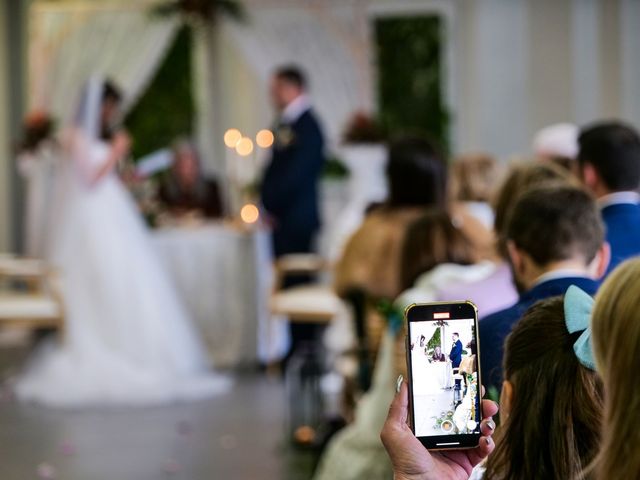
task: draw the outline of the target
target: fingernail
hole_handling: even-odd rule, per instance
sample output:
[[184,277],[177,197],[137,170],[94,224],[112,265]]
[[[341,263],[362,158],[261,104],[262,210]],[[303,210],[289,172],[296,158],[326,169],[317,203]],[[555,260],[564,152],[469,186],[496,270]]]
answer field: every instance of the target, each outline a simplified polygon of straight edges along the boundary
[[496,426],[495,422],[493,420],[489,420],[488,422],[487,420],[487,427],[493,431],[495,430]]
[[396,390],[397,393],[399,393],[403,382],[404,378],[402,374],[400,374],[397,379]]
[[491,439],[488,437],[487,437],[484,439],[486,444],[489,445],[491,444]]

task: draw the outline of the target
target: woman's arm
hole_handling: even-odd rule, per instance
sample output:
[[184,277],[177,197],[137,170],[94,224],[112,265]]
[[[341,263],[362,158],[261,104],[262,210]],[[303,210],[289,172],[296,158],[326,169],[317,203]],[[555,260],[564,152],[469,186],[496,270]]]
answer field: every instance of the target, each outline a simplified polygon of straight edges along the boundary
[[102,178],[112,171],[117,165],[128,153],[130,148],[131,142],[129,135],[123,130],[116,132],[112,141],[107,161],[94,174],[90,182],[92,186],[100,182]]

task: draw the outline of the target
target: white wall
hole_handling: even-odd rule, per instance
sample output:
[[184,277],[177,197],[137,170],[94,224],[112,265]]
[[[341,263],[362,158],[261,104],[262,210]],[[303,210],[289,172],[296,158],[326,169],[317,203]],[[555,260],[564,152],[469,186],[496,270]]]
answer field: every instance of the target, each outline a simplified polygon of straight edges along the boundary
[[602,118],[622,118],[640,127],[640,96],[637,91],[640,81],[640,1],[633,0],[456,0],[453,15],[449,20],[453,26],[452,51],[452,69],[456,72],[451,105],[455,121],[454,142],[457,151],[484,149],[505,158],[518,153],[527,153],[532,136],[543,126],[560,121],[571,121],[581,125]]
[[[444,21],[444,51],[445,67],[444,90],[452,115],[452,143],[456,152],[483,149],[506,159],[513,155],[529,153],[531,139],[537,130],[548,124],[561,121],[570,121],[582,124],[604,117],[620,117],[640,126],[640,40],[640,0],[323,0],[321,8],[335,10],[351,8],[360,15],[354,25],[383,16],[427,14],[440,15]],[[246,0],[251,12],[268,6],[304,9],[320,8],[317,3],[288,0]],[[353,62],[365,66],[360,70],[375,76],[374,49],[351,51]],[[226,72],[227,79],[234,78],[236,71],[241,82],[252,73],[251,67],[234,58]],[[253,79],[249,98],[266,89],[262,79]],[[223,111],[221,116],[248,121],[246,113]],[[248,108],[241,101],[225,101],[225,110]],[[253,110],[264,118],[264,104]],[[375,99],[375,89],[369,84],[370,99]],[[354,29],[354,35],[362,35],[361,30]]]

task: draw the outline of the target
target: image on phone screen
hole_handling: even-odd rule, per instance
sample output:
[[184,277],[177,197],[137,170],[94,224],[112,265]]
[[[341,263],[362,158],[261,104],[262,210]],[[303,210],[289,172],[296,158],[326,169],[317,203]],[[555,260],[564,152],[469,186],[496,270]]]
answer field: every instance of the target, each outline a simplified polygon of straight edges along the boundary
[[420,437],[436,437],[458,435],[480,435],[480,423],[481,417],[478,378],[478,364],[476,328],[476,318],[454,318],[448,313],[432,313],[430,317],[436,316],[447,317],[431,320],[409,321],[408,353],[411,371],[413,420],[415,436]]

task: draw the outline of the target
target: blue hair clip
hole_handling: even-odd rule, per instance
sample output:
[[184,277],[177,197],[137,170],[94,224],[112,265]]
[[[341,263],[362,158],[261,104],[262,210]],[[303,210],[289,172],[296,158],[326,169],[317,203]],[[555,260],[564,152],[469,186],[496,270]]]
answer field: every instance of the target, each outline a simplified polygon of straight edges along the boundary
[[582,365],[592,370],[595,370],[595,365],[591,343],[590,319],[594,301],[592,297],[578,287],[572,285],[567,289],[564,299],[564,304],[565,322],[569,333],[574,333],[583,331],[574,344],[574,351],[578,359]]

